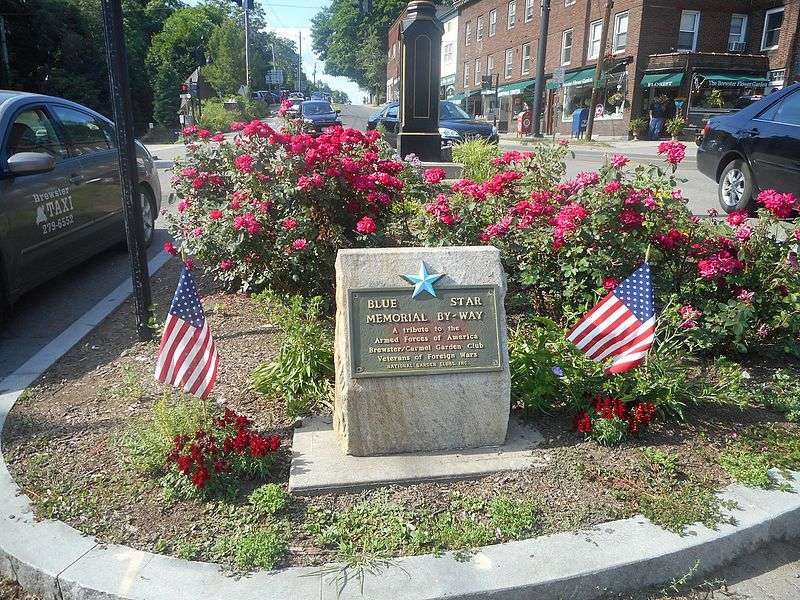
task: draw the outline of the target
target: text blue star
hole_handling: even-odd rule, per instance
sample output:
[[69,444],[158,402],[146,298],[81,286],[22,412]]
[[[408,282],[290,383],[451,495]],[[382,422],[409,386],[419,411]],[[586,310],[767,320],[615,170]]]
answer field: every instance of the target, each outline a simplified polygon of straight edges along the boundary
[[428,292],[431,296],[436,297],[436,295],[433,284],[441,278],[445,274],[432,274],[428,272],[424,262],[420,262],[419,275],[402,275],[408,282],[414,284],[414,290],[412,294],[412,298],[416,298],[421,292]]

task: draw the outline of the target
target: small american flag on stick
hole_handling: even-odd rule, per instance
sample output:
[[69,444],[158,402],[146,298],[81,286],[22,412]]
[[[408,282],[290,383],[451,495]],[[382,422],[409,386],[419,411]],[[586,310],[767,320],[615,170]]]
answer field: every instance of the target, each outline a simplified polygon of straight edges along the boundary
[[189,270],[184,266],[181,273],[177,289],[171,304],[158,352],[155,377],[158,381],[178,387],[191,394],[204,398],[209,395],[215,383],[219,364],[219,356],[205,317],[193,278]]
[[655,324],[655,312],[650,267],[646,262],[606,296],[579,321],[566,337],[592,360],[599,362],[609,357],[613,359],[611,365],[606,369],[606,373],[620,373],[630,370],[643,362],[654,340]]

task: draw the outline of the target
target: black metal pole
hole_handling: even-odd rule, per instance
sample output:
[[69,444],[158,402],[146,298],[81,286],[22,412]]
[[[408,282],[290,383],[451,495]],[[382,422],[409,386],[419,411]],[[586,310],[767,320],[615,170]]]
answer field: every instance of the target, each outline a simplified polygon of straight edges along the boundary
[[151,292],[144,238],[142,213],[136,188],[138,177],[136,151],[134,141],[132,111],[123,25],[121,0],[101,0],[103,16],[110,86],[110,97],[113,108],[122,194],[125,228],[130,260],[133,293],[135,304],[137,334],[140,341],[149,341],[152,337],[152,331],[148,324],[151,301]]
[[544,80],[545,62],[549,24],[550,0],[541,0],[541,17],[537,55],[537,63],[535,85],[534,90],[532,122],[533,128],[533,134],[536,138],[541,136],[541,116],[542,99],[544,88]]

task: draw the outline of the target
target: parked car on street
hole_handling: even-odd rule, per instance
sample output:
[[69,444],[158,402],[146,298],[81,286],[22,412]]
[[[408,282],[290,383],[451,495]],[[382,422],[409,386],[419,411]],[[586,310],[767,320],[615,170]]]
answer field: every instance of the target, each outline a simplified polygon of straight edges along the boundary
[[334,109],[329,102],[322,100],[310,100],[301,103],[299,116],[302,118],[303,128],[313,133],[320,133],[328,127],[335,125],[341,125],[342,122],[339,116],[339,111]]
[[[439,107],[439,132],[442,137],[442,147],[448,147],[471,138],[482,138],[494,143],[498,142],[498,135],[496,127],[485,121],[476,119],[456,104],[448,101],[440,101]],[[374,129],[380,124],[385,128],[387,140],[392,146],[396,145],[396,137],[399,132],[399,102],[393,102],[385,105],[377,112],[368,118],[367,129]]]
[[[0,90],[0,319],[6,307],[26,291],[70,267],[109,247],[125,240],[120,181],[113,123],[101,115],[81,105],[56,97]],[[137,188],[146,244],[152,243],[155,222],[161,203],[161,190],[153,158],[144,146],[136,141],[139,178]]]
[[748,208],[761,190],[775,189],[781,192],[791,192],[800,197],[800,84],[796,84],[765,97],[734,113],[710,118],[698,140],[697,166],[700,171],[718,183],[718,196],[721,207],[727,212]]

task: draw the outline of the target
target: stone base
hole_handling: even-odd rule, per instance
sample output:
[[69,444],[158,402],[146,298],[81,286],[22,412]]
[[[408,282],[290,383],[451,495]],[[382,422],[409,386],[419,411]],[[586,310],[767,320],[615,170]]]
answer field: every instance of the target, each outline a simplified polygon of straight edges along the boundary
[[409,154],[413,154],[423,161],[441,161],[441,135],[438,133],[404,133],[402,132],[398,134],[397,143],[398,151],[401,157],[405,158]]
[[304,421],[303,426],[294,431],[289,483],[289,492],[299,495],[311,495],[336,492],[352,492],[389,484],[411,484],[429,481],[440,481],[476,478],[496,472],[511,470],[522,470],[541,464],[530,452],[544,440],[538,430],[513,418],[509,421],[507,438],[504,445],[457,451],[439,451],[364,457],[346,455],[339,446],[329,417],[315,417]]

